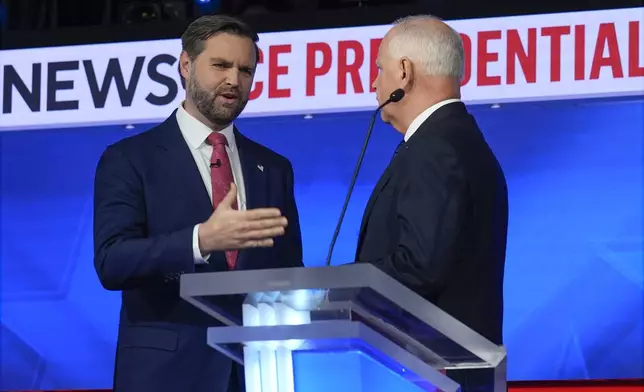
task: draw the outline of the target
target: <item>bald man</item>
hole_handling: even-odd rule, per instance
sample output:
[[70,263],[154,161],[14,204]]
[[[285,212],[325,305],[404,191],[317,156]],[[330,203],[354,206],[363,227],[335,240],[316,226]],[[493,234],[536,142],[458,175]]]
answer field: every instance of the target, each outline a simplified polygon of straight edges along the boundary
[[[403,135],[403,140],[370,197],[362,221],[358,242],[356,261],[371,263],[494,343],[502,345],[503,284],[508,218],[507,188],[503,172],[474,119],[460,100],[460,88],[464,67],[464,51],[459,34],[438,19],[430,16],[413,16],[398,21],[382,40],[377,61],[380,72],[374,83],[379,104],[383,103],[393,91],[400,88],[406,92],[401,102],[389,104],[382,110],[382,119]],[[485,376],[472,380],[460,379],[465,391],[488,391],[490,386]]]

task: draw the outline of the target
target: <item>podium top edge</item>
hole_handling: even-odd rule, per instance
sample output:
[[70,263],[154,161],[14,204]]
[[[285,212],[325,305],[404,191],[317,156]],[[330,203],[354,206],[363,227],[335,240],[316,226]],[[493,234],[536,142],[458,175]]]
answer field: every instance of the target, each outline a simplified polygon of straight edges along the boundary
[[262,292],[312,289],[329,289],[370,287],[375,281],[389,278],[386,274],[373,265],[365,263],[353,263],[337,266],[325,267],[299,267],[272,269],[214,272],[185,274],[181,276],[181,297],[226,295],[235,294],[245,294],[251,292]]
[[505,357],[505,349],[494,344],[456,319],[388,275],[372,264],[364,263],[352,263],[338,266],[322,267],[302,267],[183,274],[180,279],[180,297],[194,303],[200,297],[207,297],[256,293],[283,292],[307,290],[370,289],[387,299],[396,306],[412,314],[422,322],[444,335],[449,337],[456,343],[470,351],[494,366],[501,362]]

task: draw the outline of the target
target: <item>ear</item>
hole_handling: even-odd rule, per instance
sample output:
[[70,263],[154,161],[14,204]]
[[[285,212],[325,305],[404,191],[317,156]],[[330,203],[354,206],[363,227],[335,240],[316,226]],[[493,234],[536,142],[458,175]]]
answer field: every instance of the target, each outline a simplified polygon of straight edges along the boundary
[[189,56],[186,51],[182,51],[179,60],[179,66],[181,75],[183,79],[187,80],[190,73],[190,68],[192,64],[192,62]]
[[405,57],[400,59],[399,66],[399,74],[400,72],[399,79],[401,84],[400,88],[407,90],[407,86],[408,87],[412,85],[415,77],[415,70],[413,64],[409,58]]

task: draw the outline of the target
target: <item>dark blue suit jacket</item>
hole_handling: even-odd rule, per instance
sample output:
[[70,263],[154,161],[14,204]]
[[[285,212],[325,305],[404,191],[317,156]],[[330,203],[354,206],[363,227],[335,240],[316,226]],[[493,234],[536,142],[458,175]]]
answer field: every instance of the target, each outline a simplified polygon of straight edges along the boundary
[[494,343],[502,345],[503,288],[508,219],[508,200],[506,180],[502,169],[475,121],[461,101],[445,105],[434,112],[409,139],[392,160],[375,187],[366,207],[360,231],[356,259],[361,262],[370,262]]
[[[208,265],[194,265],[192,239],[194,225],[207,220],[214,210],[188,146],[184,140],[174,114],[157,127],[109,146],[101,157],[96,170],[94,204],[94,225],[95,269],[105,289],[122,291],[122,296],[114,384],[115,392],[223,392],[243,390],[243,370],[206,344],[206,327],[219,325],[179,297],[179,276],[183,273],[195,273],[227,270],[224,253],[218,252],[211,255]],[[294,198],[292,166],[287,159],[245,137],[235,130],[245,184],[247,208],[276,207],[288,218],[289,224],[285,236],[277,238],[273,248],[242,250],[239,254],[236,268],[242,270],[302,266],[302,248],[298,214]]]

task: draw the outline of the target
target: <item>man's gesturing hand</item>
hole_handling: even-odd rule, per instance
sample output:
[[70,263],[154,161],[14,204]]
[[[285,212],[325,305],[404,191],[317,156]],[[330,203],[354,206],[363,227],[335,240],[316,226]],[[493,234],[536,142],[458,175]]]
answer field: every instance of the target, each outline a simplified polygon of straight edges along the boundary
[[286,218],[282,216],[280,210],[275,208],[265,208],[243,211],[237,210],[232,207],[237,195],[237,187],[232,183],[230,190],[207,221],[199,226],[199,245],[202,255],[217,251],[233,250],[254,247],[273,247],[273,238],[284,234],[288,222]]

